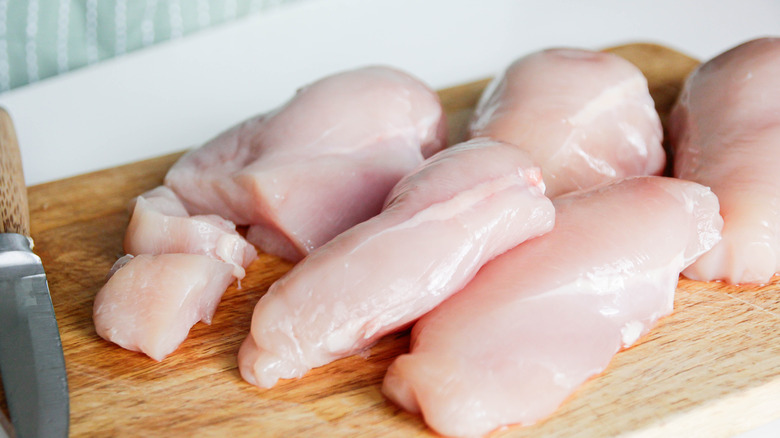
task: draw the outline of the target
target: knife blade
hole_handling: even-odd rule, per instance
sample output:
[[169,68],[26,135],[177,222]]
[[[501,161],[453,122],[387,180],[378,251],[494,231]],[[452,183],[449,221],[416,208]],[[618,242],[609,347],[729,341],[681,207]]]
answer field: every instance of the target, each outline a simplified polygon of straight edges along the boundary
[[41,259],[32,251],[33,243],[30,237],[29,216],[26,189],[15,130],[9,114],[0,107],[0,373],[16,438],[39,437],[62,437],[68,435],[69,419],[69,400],[65,364],[60,337],[46,278]]

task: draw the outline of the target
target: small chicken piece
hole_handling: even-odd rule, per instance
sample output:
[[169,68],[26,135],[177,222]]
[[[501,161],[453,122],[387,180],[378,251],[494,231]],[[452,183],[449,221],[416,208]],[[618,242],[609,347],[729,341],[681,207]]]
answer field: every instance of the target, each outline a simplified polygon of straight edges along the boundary
[[665,153],[662,146],[663,131],[645,77],[633,64],[614,54],[574,49],[550,49],[531,54],[516,61],[485,90],[470,124],[470,137],[485,136],[511,143],[525,150],[542,169],[548,197],[553,198],[571,191],[588,188],[607,181],[635,175],[660,175],[665,167]]
[[674,176],[708,185],[719,198],[724,221],[723,240],[682,274],[696,280],[721,280],[731,283],[767,283],[780,268],[780,38],[764,38],[745,43],[722,54],[702,65],[689,77],[670,117],[670,139],[674,152]]
[[238,360],[242,377],[250,383],[262,387],[272,387],[279,378],[300,377],[310,369],[362,351],[386,334],[407,326],[465,285],[485,262],[525,240],[550,230],[554,221],[553,205],[543,194],[544,188],[539,170],[523,152],[511,145],[483,139],[454,146],[434,156],[395,186],[382,213],[342,234],[312,253],[273,285],[257,304],[252,319],[251,332],[241,347]]
[[97,333],[103,338],[129,350],[142,352],[160,362],[178,347],[186,338],[192,326],[199,321],[210,324],[218,303],[227,288],[234,280],[233,271],[235,266],[204,255],[182,254],[124,256],[118,260],[112,269],[112,275],[96,296],[93,309],[93,319]]
[[555,199],[556,221],[553,231],[526,242],[487,263],[465,288],[419,320],[412,330],[411,353],[398,357],[389,368],[381,391],[406,410],[422,414],[426,423],[438,433],[449,436],[480,436],[507,424],[531,425],[549,415],[588,378],[604,370],[611,359],[620,349],[629,347],[671,309],[680,271],[718,241],[722,221],[718,213],[718,199],[705,187],[688,181],[652,176],[631,178],[587,191],[575,192]]
[[293,98],[279,109],[249,120],[227,131],[200,148],[187,153],[168,172],[164,182],[180,196],[190,214],[218,214],[240,225],[251,225],[246,237],[263,251],[296,262],[341,232],[379,213],[384,199],[395,184],[423,160],[445,146],[447,133],[445,117],[437,95],[420,81],[402,72],[387,67],[369,67],[330,76],[301,89]]
[[175,350],[185,339],[191,327],[199,320],[209,323],[224,292],[235,279],[241,280],[245,275],[245,270],[257,257],[257,251],[236,231],[234,223],[214,215],[189,216],[183,204],[169,188],[160,186],[134,199],[131,206],[132,216],[124,240],[125,251],[130,254],[116,261],[109,275],[109,280],[95,297],[93,321],[100,336],[127,349],[142,352],[159,361]]
[[233,223],[215,215],[207,215],[189,216],[183,204],[169,188],[160,186],[134,199],[131,219],[125,234],[124,245],[125,252],[132,255],[178,253],[207,255],[218,260],[234,265],[234,276],[240,280],[245,276],[245,270],[257,257],[257,251],[238,233]]

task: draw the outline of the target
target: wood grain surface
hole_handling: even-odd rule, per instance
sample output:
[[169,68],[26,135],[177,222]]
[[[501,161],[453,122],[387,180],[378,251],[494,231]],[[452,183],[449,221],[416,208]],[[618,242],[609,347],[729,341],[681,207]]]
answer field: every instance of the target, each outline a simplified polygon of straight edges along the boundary
[[30,236],[30,220],[26,187],[23,172],[21,157],[14,125],[9,115],[4,109],[0,108],[0,233],[16,233]]
[[[236,352],[247,333],[254,304],[291,265],[264,254],[249,269],[241,290],[231,287],[225,294],[211,326],[198,323],[182,346],[161,363],[101,340],[96,334],[91,319],[93,300],[113,262],[122,254],[122,237],[128,221],[127,201],[159,184],[177,154],[29,188],[33,236],[47,272],[63,342],[71,392],[71,435],[84,436],[433,436],[418,416],[408,414],[387,401],[379,391],[385,370],[396,355],[408,351],[408,331],[385,337],[364,356],[349,357],[312,371],[302,379],[283,381],[271,390],[261,390],[242,382],[236,367]],[[632,348],[618,354],[604,373],[588,381],[551,418],[527,428],[514,427],[495,432],[496,436],[530,437],[685,436],[726,437],[780,417],[780,295],[777,278],[764,287],[741,287],[681,280],[675,302],[675,311]],[[637,64],[647,76],[660,113],[665,116],[687,74],[698,64],[695,60],[663,47],[634,43],[611,50]],[[450,120],[452,140],[462,138],[465,123],[486,81],[441,91]]]

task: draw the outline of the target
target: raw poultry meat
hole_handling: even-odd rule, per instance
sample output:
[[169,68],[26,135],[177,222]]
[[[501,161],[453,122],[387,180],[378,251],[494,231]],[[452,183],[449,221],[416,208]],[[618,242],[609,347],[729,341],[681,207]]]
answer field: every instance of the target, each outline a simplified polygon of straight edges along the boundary
[[220,135],[200,148],[187,153],[168,172],[164,182],[179,195],[191,214],[218,214],[240,225],[251,225],[246,237],[263,251],[296,261],[348,228],[379,213],[384,199],[401,177],[446,145],[446,120],[437,95],[420,81],[400,71],[385,67],[369,67],[329,76],[301,89],[289,102],[274,111],[246,121]]
[[495,79],[484,92],[469,127],[471,137],[486,136],[514,144],[528,152],[542,169],[548,197],[552,198],[574,190],[586,188],[611,180],[634,175],[660,175],[665,166],[665,155],[661,142],[664,133],[644,76],[633,64],[613,54],[574,49],[549,49],[526,56],[512,63],[502,76]]
[[730,283],[767,283],[780,268],[780,38],[765,38],[747,42],[720,55],[699,67],[688,79],[670,118],[670,138],[674,151],[674,176],[708,185],[719,198],[724,224],[722,241],[685,271],[684,275],[697,280],[723,280]]
[[144,255],[133,256],[129,255],[119,259],[112,270],[112,275],[96,296],[93,309],[93,319],[98,335],[129,350],[142,352],[160,362],[184,341],[191,327],[200,320],[209,324],[224,292],[234,280],[234,266],[205,255],[185,254]]
[[232,282],[245,276],[245,270],[257,257],[257,251],[236,231],[234,223],[214,215],[189,216],[184,206],[169,188],[160,186],[134,199],[131,206],[132,216],[125,235],[124,246],[128,255],[120,259],[114,264],[107,282],[95,297],[93,319],[97,333],[103,338],[132,351],[140,351],[159,361],[175,350],[185,339],[191,327],[200,320],[209,323],[223,294]]
[[244,277],[246,268],[258,257],[254,247],[250,244],[237,232],[234,224],[216,215],[198,215],[190,217],[182,203],[170,189],[164,186],[160,186],[134,199],[131,219],[125,234],[124,245],[125,252],[132,255],[178,253],[207,255],[218,260],[234,265],[234,276],[239,280]]
[[310,369],[366,349],[384,335],[407,326],[465,285],[485,262],[525,240],[552,229],[554,213],[552,204],[543,194],[544,189],[539,169],[516,147],[485,138],[453,146],[432,157],[395,186],[381,214],[352,228],[312,253],[272,286],[255,307],[250,333],[239,351],[239,368],[244,380],[261,387],[272,387],[279,378],[300,377]]
[[549,415],[585,380],[603,370],[617,351],[630,346],[662,317],[670,312],[680,271],[717,242],[722,221],[718,213],[718,200],[708,188],[692,182],[662,177],[633,177],[588,191],[575,192],[555,199],[556,225],[551,232],[523,243],[486,264],[465,288],[419,320],[412,330],[411,353],[397,357],[387,372],[382,391],[405,410],[422,413],[426,423],[440,434],[452,436],[477,436],[507,424],[529,425]]

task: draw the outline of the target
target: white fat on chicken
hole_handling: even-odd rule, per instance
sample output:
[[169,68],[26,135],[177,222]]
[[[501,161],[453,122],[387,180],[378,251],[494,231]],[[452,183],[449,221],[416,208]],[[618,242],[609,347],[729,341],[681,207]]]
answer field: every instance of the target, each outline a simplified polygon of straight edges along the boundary
[[382,392],[409,412],[421,413],[427,425],[445,436],[479,436],[506,425],[519,424],[530,425],[548,416],[588,378],[602,371],[619,350],[631,346],[663,316],[672,311],[673,299],[680,272],[719,240],[722,223],[716,197],[708,188],[692,182],[655,176],[629,178],[587,191],[575,192],[555,199],[556,221],[553,231],[515,247],[486,264],[465,288],[420,319],[412,329],[411,352],[398,357],[391,365],[383,383]]
[[607,181],[635,175],[660,175],[665,165],[661,123],[648,90],[647,80],[637,67],[617,55],[578,49],[550,49],[531,54],[516,61],[491,83],[482,95],[469,128],[471,137],[487,136],[513,144],[528,152],[541,168],[549,197],[553,198],[570,191],[588,188]]
[[762,38],[742,44],[701,65],[688,79],[669,119],[671,144],[674,150],[674,176],[708,185],[719,198],[724,221],[723,240],[684,272],[687,277],[698,280],[721,280],[731,283],[767,283],[780,268],[780,38]]
[[240,349],[238,361],[242,377],[252,384],[270,388],[281,378],[301,377],[310,369],[365,350],[382,336],[407,326],[465,285],[485,262],[525,240],[551,230],[554,220],[553,204],[543,195],[544,187],[539,170],[522,151],[511,145],[486,139],[480,139],[454,146],[433,156],[394,187],[381,214],[348,230],[312,253],[272,286],[255,307],[250,333]]
[[425,158],[446,146],[446,119],[437,94],[420,81],[400,71],[386,67],[368,67],[332,75],[300,89],[292,99],[278,109],[246,121],[218,136],[203,146],[184,155],[168,172],[164,182],[177,193],[191,214],[217,214],[240,225],[250,225],[247,238],[263,251],[296,262],[341,232],[379,213],[384,199],[395,184]]

